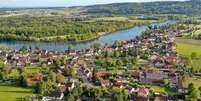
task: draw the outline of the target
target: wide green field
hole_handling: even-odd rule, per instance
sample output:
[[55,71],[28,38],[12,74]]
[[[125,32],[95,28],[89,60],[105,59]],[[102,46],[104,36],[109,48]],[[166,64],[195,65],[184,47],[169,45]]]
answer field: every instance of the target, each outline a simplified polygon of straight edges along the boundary
[[[200,40],[184,39],[180,39],[178,40],[177,41],[177,52],[181,55],[185,57],[191,57],[189,56],[193,53],[191,52],[195,52],[197,54],[197,58],[193,59],[192,60],[192,65],[188,66],[191,67],[195,70],[200,71],[201,69],[201,42]],[[194,83],[196,87],[201,87],[201,78],[195,77],[188,77],[186,81],[186,86],[191,83]]]
[[189,67],[192,67],[197,70],[201,70],[201,45],[195,43],[200,42],[201,42],[201,41],[191,40],[191,41],[183,39],[184,42],[181,41],[177,42],[177,51],[181,56],[186,57],[190,57],[193,52],[197,54],[197,58],[196,59],[192,59],[192,65]]
[[177,43],[177,52],[183,56],[190,56],[193,52],[197,53],[198,57],[199,56],[201,55],[201,46],[197,45],[190,44],[184,43]]
[[142,20],[134,19],[127,17],[117,16],[113,16],[115,17],[104,17],[94,18],[86,21],[88,22],[101,21],[128,21],[138,23],[150,23],[157,22],[157,20]]
[[25,97],[34,95],[33,91],[32,90],[32,89],[23,88],[11,86],[0,86],[0,101],[20,101],[20,99]]

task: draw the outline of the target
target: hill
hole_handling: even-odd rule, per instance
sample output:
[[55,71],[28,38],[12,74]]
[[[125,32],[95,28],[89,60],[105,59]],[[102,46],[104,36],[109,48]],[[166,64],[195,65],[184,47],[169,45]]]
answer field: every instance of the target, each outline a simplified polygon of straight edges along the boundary
[[11,13],[22,15],[32,15],[36,16],[40,15],[45,16],[43,15],[54,16],[66,16],[71,17],[85,15],[125,15],[139,15],[143,14],[147,15],[158,14],[176,14],[195,15],[200,15],[201,13],[201,0],[192,0],[188,1],[182,1],[184,2],[178,1],[168,1],[154,2],[134,3],[119,3],[100,5],[85,6],[69,7],[52,7],[28,8],[0,8],[0,15]]
[[102,5],[97,5],[93,6],[83,7],[83,14],[101,14],[112,15],[110,14],[119,15],[127,15],[144,14],[181,14],[194,15],[201,14],[201,1],[199,0],[191,0],[189,1],[185,1],[181,2],[177,1],[156,2],[137,3],[121,3]]

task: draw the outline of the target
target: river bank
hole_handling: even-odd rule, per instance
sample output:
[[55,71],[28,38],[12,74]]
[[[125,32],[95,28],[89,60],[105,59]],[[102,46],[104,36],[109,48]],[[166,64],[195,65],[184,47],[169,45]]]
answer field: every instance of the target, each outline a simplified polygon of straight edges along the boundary
[[[41,49],[52,51],[65,51],[69,45],[73,45],[75,50],[80,50],[84,49],[89,48],[94,44],[97,43],[101,43],[102,45],[107,44],[111,44],[115,42],[116,40],[123,41],[129,40],[136,36],[140,35],[140,33],[144,32],[149,27],[145,26],[136,26],[134,27],[129,29],[118,31],[111,33],[107,33],[98,38],[97,38],[94,40],[87,41],[81,42],[50,42],[32,41],[25,41],[7,40],[1,40],[0,43],[2,45],[10,47],[18,50],[24,46],[32,46],[32,48],[39,47]],[[174,21],[164,21],[166,22],[158,23],[157,24],[157,25],[172,24],[177,23]],[[156,25],[155,23],[154,25]]]
[[[20,36],[12,34],[8,34],[4,35],[5,34],[0,34],[0,40],[4,40],[8,41],[6,40],[13,41],[24,41],[41,42],[59,42],[63,43],[61,42],[77,43],[85,42],[95,40],[103,36],[120,31],[127,30],[137,26],[141,26],[148,25],[151,23],[149,23],[145,24],[135,25],[135,24],[130,26],[126,26],[125,28],[114,29],[113,31],[103,32],[92,33],[86,34],[79,34],[75,35],[75,34],[54,36],[44,37],[39,38],[30,36]],[[87,37],[84,36],[89,36]]]

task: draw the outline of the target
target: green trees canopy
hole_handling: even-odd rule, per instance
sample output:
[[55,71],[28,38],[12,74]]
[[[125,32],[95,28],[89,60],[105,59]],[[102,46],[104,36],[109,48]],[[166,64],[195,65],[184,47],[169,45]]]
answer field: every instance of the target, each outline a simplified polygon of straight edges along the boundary
[[42,17],[22,16],[19,16],[15,17],[10,17],[0,18],[0,38],[3,39],[9,39],[24,40],[45,41],[65,41],[63,40],[72,41],[77,41],[90,40],[96,38],[101,35],[102,35],[101,32],[107,33],[112,32],[123,29],[132,27],[133,26],[138,24],[140,24],[136,22],[122,21],[97,21],[82,19],[79,20],[62,17]]

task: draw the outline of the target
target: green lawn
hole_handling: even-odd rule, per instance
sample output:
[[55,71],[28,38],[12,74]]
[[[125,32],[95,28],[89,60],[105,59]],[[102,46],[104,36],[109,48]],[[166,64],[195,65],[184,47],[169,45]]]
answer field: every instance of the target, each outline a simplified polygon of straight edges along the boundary
[[29,75],[33,73],[36,73],[41,72],[41,67],[35,67],[31,66],[29,67],[25,67],[25,71],[24,72]]
[[196,58],[198,59],[193,59],[192,62],[192,67],[198,69],[196,70],[201,70],[201,58]]
[[158,92],[163,93],[170,95],[178,94],[177,93],[177,92],[166,87],[154,85],[146,85],[146,87],[151,87],[149,88],[153,89],[154,92]]
[[198,53],[197,54],[199,57],[201,54],[201,46],[197,45],[190,44],[184,43],[177,43],[177,52],[183,56],[190,56],[192,52]]
[[189,66],[192,67],[197,70],[201,70],[201,46],[199,45],[190,44],[182,43],[177,43],[177,51],[181,56],[186,57],[190,57],[193,52],[195,52],[197,54],[197,58],[196,59],[192,59],[192,65]]
[[23,97],[34,95],[32,89],[23,88],[11,86],[0,86],[0,101],[16,101],[21,99],[19,98],[25,98]]

